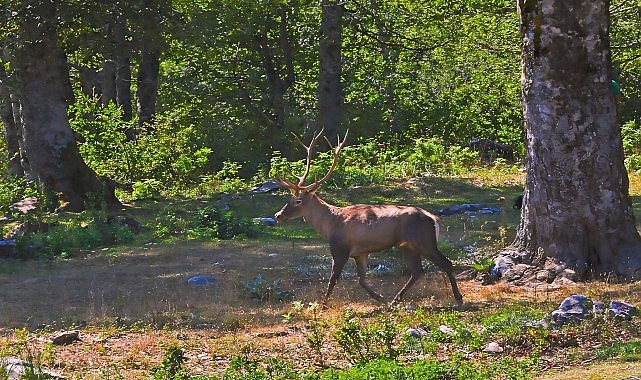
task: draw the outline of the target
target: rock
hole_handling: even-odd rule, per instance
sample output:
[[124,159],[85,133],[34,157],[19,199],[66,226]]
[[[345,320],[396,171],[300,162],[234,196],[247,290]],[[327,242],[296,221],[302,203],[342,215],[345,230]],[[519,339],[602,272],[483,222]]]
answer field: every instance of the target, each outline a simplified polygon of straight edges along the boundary
[[568,297],[562,302],[557,310],[552,311],[550,315],[552,320],[553,325],[559,327],[568,323],[577,323],[586,319],[590,316],[590,312],[592,308],[592,303],[590,299],[583,295],[573,295]]
[[494,342],[490,342],[483,351],[484,352],[495,354],[498,354],[504,352],[504,348],[499,345],[498,343]]
[[127,227],[131,232],[135,234],[139,234],[143,229],[143,228],[142,224],[133,218],[132,217],[124,216],[120,216],[116,218],[116,219],[119,224],[124,227]]
[[488,215],[491,214],[497,214],[501,212],[501,209],[496,207],[488,207],[481,203],[472,203],[468,204],[455,205],[447,208],[440,209],[436,211],[436,215],[441,216],[446,216],[458,214],[467,214],[471,216],[477,213]]
[[15,245],[16,243],[15,239],[0,239],[0,257],[10,257],[14,255],[15,253]]
[[510,267],[507,271],[502,274],[502,277],[505,281],[510,282],[521,279],[523,278],[527,270],[531,268],[531,266],[526,264],[517,264]]
[[410,328],[406,330],[405,335],[406,335],[413,338],[420,339],[420,338],[429,336],[428,332],[422,328]]
[[188,279],[188,284],[195,286],[209,286],[215,284],[217,280],[214,277],[205,275],[195,275],[197,276],[193,276]]
[[70,330],[72,331],[67,331],[59,333],[51,337],[51,342],[55,345],[68,345],[80,340],[79,333],[81,333],[77,330]]
[[260,185],[256,186],[251,189],[250,188],[250,192],[255,193],[268,193],[283,189],[283,187],[279,185],[276,181],[270,180]]
[[545,329],[549,328],[549,323],[544,319],[540,319],[542,320],[532,321],[528,321],[524,323],[524,327],[533,328],[541,328]]
[[600,316],[605,314],[606,308],[604,303],[596,301],[596,302],[593,303],[593,312],[595,315],[596,316]]
[[516,264],[512,258],[508,256],[500,256],[495,259],[494,264],[490,271],[490,275],[494,277],[499,278],[509,271],[510,268]]
[[33,210],[37,208],[38,206],[38,199],[35,197],[29,197],[24,199],[9,206],[11,210],[17,211],[23,214],[27,214],[28,212]]
[[441,332],[448,335],[455,335],[456,333],[456,331],[448,326],[444,325],[440,325],[438,329]]
[[623,320],[631,320],[632,316],[636,315],[637,310],[635,306],[625,302],[619,301],[611,301],[610,306],[608,311],[608,315],[612,318]]
[[393,269],[383,264],[378,264],[378,265],[368,271],[368,274],[381,275],[386,275],[393,274]]
[[277,223],[275,219],[271,217],[258,217],[260,218],[255,218],[254,221],[260,224],[267,226],[275,226]]
[[26,378],[27,373],[35,375],[37,377],[28,377],[28,378],[64,379],[66,378],[53,371],[33,365],[33,364],[16,357],[0,357],[0,374],[2,379],[15,380]]

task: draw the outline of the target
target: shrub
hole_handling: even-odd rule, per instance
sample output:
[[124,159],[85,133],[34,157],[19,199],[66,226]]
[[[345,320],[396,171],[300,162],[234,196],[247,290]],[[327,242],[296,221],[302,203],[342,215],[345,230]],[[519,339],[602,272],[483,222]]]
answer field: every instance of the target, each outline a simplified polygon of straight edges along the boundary
[[227,240],[237,238],[253,238],[259,236],[260,232],[260,228],[252,219],[236,216],[233,211],[229,210],[225,211],[213,206],[207,206],[200,209],[196,212],[193,224],[188,232],[188,236],[192,238],[218,239]]
[[387,320],[379,324],[374,324],[365,326],[361,324],[351,310],[348,309],[344,314],[341,324],[333,335],[339,345],[343,350],[348,361],[354,364],[360,364],[379,359],[384,359],[395,360],[399,354],[395,344],[397,329],[396,325]]
[[258,274],[255,280],[244,283],[245,293],[247,297],[261,302],[268,301],[289,301],[293,298],[293,294],[291,292],[281,289],[278,279],[270,283],[264,279],[262,275]]

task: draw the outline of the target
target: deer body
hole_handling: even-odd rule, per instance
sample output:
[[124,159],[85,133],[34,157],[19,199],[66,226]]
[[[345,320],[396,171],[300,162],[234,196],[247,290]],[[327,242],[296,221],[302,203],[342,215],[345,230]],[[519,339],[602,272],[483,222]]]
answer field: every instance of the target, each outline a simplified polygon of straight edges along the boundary
[[419,279],[423,272],[421,258],[426,258],[432,261],[447,274],[457,303],[462,305],[462,298],[455,279],[451,262],[437,249],[438,217],[418,207],[387,205],[366,205],[362,204],[340,207],[329,204],[316,195],[316,190],[323,181],[328,178],[337,164],[339,151],[344,143],[339,143],[334,152],[334,160],[328,173],[320,180],[311,185],[303,186],[309,170],[312,147],[320,134],[315,134],[310,147],[305,146],[308,154],[306,171],[297,184],[284,180],[278,180],[280,184],[290,189],[293,195],[289,202],[275,214],[276,222],[282,223],[289,219],[301,217],[317,232],[329,242],[333,262],[329,283],[322,303],[326,304],[345,265],[351,257],[355,260],[360,285],[376,300],[382,301],[384,297],[372,289],[366,280],[367,262],[370,253],[396,246],[403,251],[410,273],[410,278],[393,299],[393,303],[400,301],[407,290]]

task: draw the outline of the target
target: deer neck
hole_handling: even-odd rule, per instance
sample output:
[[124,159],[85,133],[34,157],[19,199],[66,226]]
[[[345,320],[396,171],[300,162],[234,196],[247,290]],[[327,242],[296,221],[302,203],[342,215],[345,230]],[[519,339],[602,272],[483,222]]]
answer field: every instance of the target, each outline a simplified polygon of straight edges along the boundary
[[303,217],[306,223],[308,223],[314,230],[325,238],[330,237],[332,226],[336,224],[334,222],[338,215],[337,211],[339,208],[326,202],[316,195],[314,194],[308,207],[307,211]]

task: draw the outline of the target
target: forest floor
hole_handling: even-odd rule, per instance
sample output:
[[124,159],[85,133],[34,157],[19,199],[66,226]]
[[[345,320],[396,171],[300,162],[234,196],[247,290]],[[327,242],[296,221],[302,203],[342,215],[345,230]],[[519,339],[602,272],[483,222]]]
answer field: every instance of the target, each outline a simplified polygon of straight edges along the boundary
[[[387,305],[372,300],[358,284],[353,263],[349,262],[328,306],[317,317],[329,326],[319,347],[310,347],[309,317],[283,318],[293,312],[292,301],[295,300],[306,306],[322,299],[332,263],[326,243],[317,238],[274,238],[220,242],[183,242],[155,244],[155,242],[84,252],[66,259],[25,261],[0,257],[0,357],[14,355],[41,364],[73,379],[148,379],[154,368],[161,366],[170,346],[180,346],[185,356],[184,367],[190,375],[221,376],[238,356],[264,362],[270,358],[292,364],[298,370],[319,371],[327,367],[349,368],[352,363],[332,338],[331,331],[341,325],[344,314],[353,312],[365,323],[374,325],[389,315],[404,328],[418,319],[418,312],[425,311],[421,319],[465,319],[466,326],[481,332],[485,327],[479,321],[497,316],[504,319],[503,310],[553,310],[570,294],[584,294],[593,299],[606,302],[614,298],[641,306],[641,283],[615,284],[603,280],[584,284],[542,286],[539,288],[515,287],[503,283],[483,285],[475,280],[458,281],[466,306],[461,310],[454,309],[451,289],[443,273],[428,267],[427,274],[407,293],[406,302],[391,311]],[[543,343],[531,343],[533,337],[524,336],[522,343],[512,338],[504,340],[515,347],[506,347],[505,358],[539,357],[535,379],[641,379],[641,323],[636,316],[629,324],[610,324],[597,326],[598,334],[590,331],[591,326],[545,335]],[[497,236],[513,230],[519,212],[508,206],[497,224],[493,216],[464,221],[443,218],[452,227],[443,231],[451,242],[467,239],[476,232],[476,239],[499,239]],[[373,274],[368,278],[372,285],[390,300],[407,279],[402,259],[394,250],[370,257],[370,268],[391,268],[391,273]],[[450,341],[436,342],[435,356],[445,358],[457,350],[480,362],[488,359],[481,349],[463,350]],[[60,331],[80,330],[79,340],[67,345],[51,345],[50,338]],[[623,359],[616,355],[604,357],[597,354],[613,342],[632,343]],[[496,199],[502,190],[475,190],[478,194],[467,195],[468,185],[457,193],[466,199],[474,199],[481,192],[487,199]],[[214,279],[207,286],[193,286],[188,280],[202,274]],[[641,194],[640,176],[631,176],[631,194]],[[493,226],[493,238],[486,236],[484,229]],[[641,199],[634,195],[635,210],[638,212]],[[353,191],[371,197],[366,188]],[[496,228],[496,225],[512,225],[512,229]],[[452,190],[452,183],[443,183],[444,189]],[[514,184],[509,185],[508,196],[514,193]],[[297,221],[292,228],[294,231],[304,223]],[[277,209],[270,203],[266,209]]]
[[[313,268],[327,268],[328,262],[323,245],[282,243],[259,244],[245,242],[206,244],[196,243],[138,249],[117,256],[101,255],[57,262],[4,262],[0,282],[2,289],[0,325],[37,331],[27,339],[15,330],[5,328],[0,341],[0,352],[14,350],[18,345],[21,356],[33,358],[71,378],[94,379],[124,378],[128,379],[147,378],[152,368],[160,365],[167,347],[176,342],[183,348],[189,373],[193,375],[221,375],[233,359],[242,353],[258,359],[274,358],[292,363],[299,369],[312,369],[318,364],[306,341],[305,321],[284,321],[283,316],[292,310],[291,302],[259,302],[247,296],[247,286],[260,274],[264,280],[293,293],[303,304],[319,300],[325,287],[325,277]],[[640,284],[617,285],[602,283],[550,287],[538,290],[501,284],[483,285],[475,281],[460,281],[460,287],[472,314],[497,309],[513,303],[558,305],[567,295],[579,293],[597,297],[615,297],[639,305],[641,300]],[[542,379],[618,379],[641,374],[641,361],[595,363],[567,359],[569,349],[558,346],[558,351],[545,361],[541,373]],[[388,311],[387,307],[370,299],[354,278],[354,267],[349,267],[337,287],[329,309],[322,312],[322,318],[337,321],[348,308],[373,319]],[[434,310],[450,307],[453,301],[445,276],[432,271],[412,289],[404,306],[408,314],[418,306]],[[390,276],[372,277],[371,282],[389,298],[400,288],[406,276]],[[48,343],[51,336],[66,329],[80,329],[80,340],[68,345],[52,346]],[[338,368],[350,366],[341,352],[327,343],[326,363]],[[187,284],[188,277],[205,273],[217,279],[213,285],[201,287]],[[20,266],[8,275],[7,265]]]

